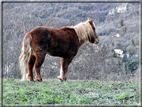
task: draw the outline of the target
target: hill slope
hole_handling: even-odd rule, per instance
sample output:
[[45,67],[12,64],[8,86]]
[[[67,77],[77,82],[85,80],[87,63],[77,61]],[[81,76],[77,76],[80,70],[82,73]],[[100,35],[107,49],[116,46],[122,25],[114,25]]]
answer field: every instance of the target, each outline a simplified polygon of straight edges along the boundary
[[[133,49],[133,55],[139,56],[139,8],[140,8],[139,4],[131,3],[4,3],[3,8],[3,57],[4,77],[8,77],[12,76],[15,78],[21,78],[18,62],[18,56],[20,55],[21,45],[25,34],[30,31],[34,28],[38,26],[47,26],[56,28],[60,28],[64,26],[68,26],[75,25],[79,23],[88,19],[89,18],[94,20],[96,27],[96,31],[100,39],[100,43],[97,45],[91,45],[87,43],[80,48],[78,54],[69,67],[68,76],[71,79],[87,79],[110,80],[119,80],[126,81],[133,76],[134,72],[138,72],[138,57],[136,57],[134,61],[129,58],[126,64],[121,60],[123,59],[113,57],[113,51],[115,48],[122,49],[126,55],[129,51],[129,50]],[[54,78],[59,75],[60,63],[60,58],[47,55],[45,59],[44,63],[42,67],[42,78]],[[137,65],[132,68],[128,67],[133,63]],[[121,34],[119,38],[115,37],[117,33]]]

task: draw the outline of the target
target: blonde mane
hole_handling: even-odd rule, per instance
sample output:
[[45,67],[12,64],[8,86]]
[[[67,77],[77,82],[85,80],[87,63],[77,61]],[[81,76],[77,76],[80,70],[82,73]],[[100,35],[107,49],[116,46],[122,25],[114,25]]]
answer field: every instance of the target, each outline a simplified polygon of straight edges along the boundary
[[80,44],[82,44],[87,41],[89,40],[89,37],[90,39],[92,34],[93,36],[93,31],[92,27],[89,22],[89,20],[85,21],[87,22],[82,22],[78,24],[75,26],[72,27],[76,30],[75,31],[77,34],[79,41]]

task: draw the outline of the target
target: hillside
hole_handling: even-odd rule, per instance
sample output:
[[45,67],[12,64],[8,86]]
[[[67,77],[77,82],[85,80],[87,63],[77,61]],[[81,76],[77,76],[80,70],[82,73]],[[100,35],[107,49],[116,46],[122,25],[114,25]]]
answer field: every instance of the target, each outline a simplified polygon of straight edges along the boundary
[[[30,31],[34,28],[38,26],[47,26],[55,28],[60,28],[66,26],[73,26],[79,23],[88,19],[92,19],[95,23],[96,27],[96,31],[100,39],[100,43],[97,45],[92,45],[88,43],[84,44],[80,49],[77,55],[70,65],[69,70],[67,74],[68,79],[84,79],[103,80],[124,81],[128,81],[133,78],[139,78],[135,77],[135,73],[139,74],[139,41],[139,21],[140,23],[139,14],[140,14],[139,9],[140,8],[139,4],[131,3],[4,3],[3,6],[3,58],[4,72],[3,72],[5,79],[12,76],[15,78],[21,78],[20,70],[19,69],[18,58],[20,54],[22,45],[22,41],[25,34]],[[60,65],[60,58],[47,55],[43,64],[41,73],[43,78],[55,78],[59,75]],[[114,55],[114,49],[120,49],[124,52],[124,56],[129,55],[129,57],[125,58],[119,58]],[[119,37],[115,37],[118,33]]]

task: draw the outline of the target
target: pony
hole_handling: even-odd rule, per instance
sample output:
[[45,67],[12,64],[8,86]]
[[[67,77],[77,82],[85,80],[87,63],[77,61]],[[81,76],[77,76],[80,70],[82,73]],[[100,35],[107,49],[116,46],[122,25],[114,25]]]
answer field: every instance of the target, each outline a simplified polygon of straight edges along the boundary
[[[94,43],[97,44],[99,43],[99,39],[96,33],[95,26],[93,20],[88,20],[84,22],[82,22],[74,26],[68,26],[58,29],[52,28],[45,26],[40,26],[35,28],[29,32],[24,36],[22,47],[22,51],[19,57],[19,61],[22,77],[22,81],[26,79],[26,78],[31,81],[33,81],[33,67],[35,67],[35,78],[38,82],[42,81],[41,72],[41,67],[44,61],[46,54],[53,55],[51,56],[61,57],[61,63],[60,74],[58,77],[59,81],[66,81],[67,79],[66,75],[68,70],[68,67],[71,62],[76,55],[81,45],[88,41],[92,44]],[[28,69],[28,74],[26,74],[26,70]]]

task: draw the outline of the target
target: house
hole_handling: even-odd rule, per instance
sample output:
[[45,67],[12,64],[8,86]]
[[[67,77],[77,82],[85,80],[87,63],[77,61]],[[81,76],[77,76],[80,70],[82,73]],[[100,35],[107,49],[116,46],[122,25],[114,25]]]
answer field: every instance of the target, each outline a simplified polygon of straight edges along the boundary
[[123,58],[124,55],[122,50],[120,49],[114,49],[114,51],[117,57],[119,57]]
[[120,35],[118,32],[115,36],[114,34],[114,37],[118,37],[119,39]]

